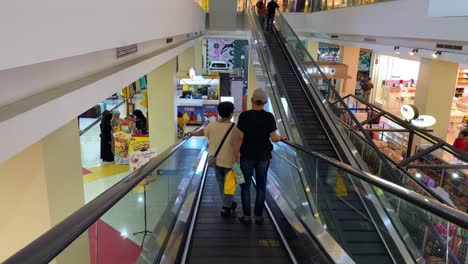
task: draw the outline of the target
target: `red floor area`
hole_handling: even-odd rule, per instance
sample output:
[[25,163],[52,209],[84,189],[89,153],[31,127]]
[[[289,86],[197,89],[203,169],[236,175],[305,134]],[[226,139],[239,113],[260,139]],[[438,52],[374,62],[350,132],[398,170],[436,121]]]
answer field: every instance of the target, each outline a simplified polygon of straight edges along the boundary
[[91,264],[126,264],[135,263],[139,256],[142,250],[139,246],[129,239],[121,236],[120,232],[103,221],[99,220],[88,230],[91,260]]

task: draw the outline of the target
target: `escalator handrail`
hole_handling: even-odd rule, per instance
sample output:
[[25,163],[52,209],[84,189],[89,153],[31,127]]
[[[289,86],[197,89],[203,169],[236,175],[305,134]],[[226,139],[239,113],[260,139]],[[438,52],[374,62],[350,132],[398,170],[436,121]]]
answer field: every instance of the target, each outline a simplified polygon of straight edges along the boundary
[[[433,199],[435,199],[444,204],[450,207],[457,208],[455,207],[450,204],[438,194],[431,189],[426,185],[419,181],[415,179],[413,175],[412,175],[398,164],[386,155],[384,154],[390,164],[399,169],[400,172],[406,177],[407,177],[412,180],[415,184],[426,192],[433,196]],[[352,128],[348,127],[351,133],[358,137],[362,137],[361,135],[352,129]],[[344,123],[343,121],[340,122]]]
[[354,95],[351,94],[344,97],[343,99],[350,97],[371,108],[373,108],[383,113],[395,121],[397,124],[406,129],[411,130],[419,136],[426,140],[431,141],[432,144],[443,144],[448,150],[451,155],[457,156],[461,158],[466,162],[468,162],[468,154],[459,150],[451,145],[445,141],[431,134],[426,131],[415,126],[410,123],[405,121],[393,114],[378,107],[374,105],[364,101]]
[[353,175],[354,176],[370,184],[390,193],[391,193],[399,198],[409,202],[429,212],[463,228],[468,230],[468,215],[458,210],[430,198],[426,197],[383,179],[379,177],[357,169],[347,164],[316,152],[311,151],[299,145],[286,141],[281,141],[285,144],[293,148],[312,156],[317,159]]
[[[324,82],[328,85],[330,91],[335,94],[344,109],[350,116],[352,120],[356,125],[358,129],[364,136],[366,140],[370,147],[374,150],[376,154],[382,161],[383,165],[395,180],[399,178],[393,170],[391,166],[383,154],[375,144],[363,127],[354,115],[335,88],[328,79],[307,50],[303,46],[301,42],[300,44],[304,53],[310,60],[315,66],[322,77]],[[301,40],[299,38],[280,11],[277,11],[285,22],[285,24],[292,33],[297,40]],[[296,66],[299,66],[304,73],[308,72],[300,64]],[[309,79],[309,83],[313,86],[315,86],[315,82]],[[331,114],[327,112],[328,116],[332,116]],[[304,75],[309,78],[307,74]],[[318,93],[319,97],[321,95]],[[338,117],[332,115],[336,118]],[[337,131],[339,129],[336,127]]]
[[[163,152],[158,155],[146,164],[123,179],[111,187],[94,199],[80,208],[72,214],[46,232],[9,258],[3,264],[30,263],[48,263],[52,260],[64,250],[83,233],[124,197],[130,192],[142,181],[173,154],[177,150],[192,137],[186,136]],[[200,129],[208,124],[207,122],[196,129]]]

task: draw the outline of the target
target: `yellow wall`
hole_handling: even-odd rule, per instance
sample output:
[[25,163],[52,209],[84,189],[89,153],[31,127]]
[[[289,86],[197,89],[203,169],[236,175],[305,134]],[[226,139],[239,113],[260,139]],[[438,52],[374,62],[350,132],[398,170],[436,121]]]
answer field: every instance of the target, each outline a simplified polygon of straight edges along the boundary
[[[0,164],[0,176],[2,180],[0,187],[0,207],[3,212],[0,218],[0,261],[6,259],[79,208],[84,205],[84,192],[82,179],[78,121],[74,120],[10,159]],[[89,257],[88,240],[82,240],[73,251],[74,257],[69,259],[64,256],[58,259],[56,263],[89,263]]]
[[148,107],[149,119],[150,146],[159,154],[176,142],[177,133],[176,97],[176,59],[172,59],[158,68],[147,74],[148,84]]
[[433,135],[445,139],[447,134],[452,101],[454,95],[458,72],[459,65],[455,63],[439,60],[421,58],[420,63],[420,67],[415,98],[415,104],[421,114],[434,116],[438,122],[431,128],[434,129]]
[[203,55],[203,50],[204,46],[202,45],[202,41],[198,41],[194,46],[194,54],[195,58],[194,61],[194,68],[197,75],[202,75],[203,65],[203,58],[202,53]]
[[[195,48],[192,46],[186,50],[178,56],[178,76],[187,76],[189,75],[189,71],[192,66],[195,70]],[[196,72],[197,75],[200,75],[200,72]]]
[[317,61],[318,55],[319,43],[318,41],[308,40],[307,41],[306,47],[309,53],[315,61]]
[[349,46],[344,46],[343,53],[343,59],[342,63],[346,64],[348,67],[348,71],[347,75],[351,77],[350,79],[346,79],[342,81],[342,88],[340,93],[344,95],[355,94],[356,86],[356,81],[359,63],[360,48]]

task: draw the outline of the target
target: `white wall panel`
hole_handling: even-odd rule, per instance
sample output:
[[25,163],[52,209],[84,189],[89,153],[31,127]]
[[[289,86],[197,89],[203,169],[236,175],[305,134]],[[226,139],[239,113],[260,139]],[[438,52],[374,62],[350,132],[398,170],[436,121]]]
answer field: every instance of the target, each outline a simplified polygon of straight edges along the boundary
[[409,38],[445,40],[468,42],[468,18],[459,17],[453,18],[448,18],[430,17],[428,14],[429,0],[400,0],[356,7],[344,8],[309,14],[302,13],[288,14],[285,15],[294,30],[298,32],[306,32],[356,35],[369,36],[376,36],[400,38]]
[[65,0],[44,0],[38,1],[17,0],[13,1],[1,1],[0,16],[0,70],[64,58],[70,57],[146,41],[194,32],[205,31],[205,14],[198,5],[191,0],[141,0],[137,1],[127,0],[81,0],[77,1]]

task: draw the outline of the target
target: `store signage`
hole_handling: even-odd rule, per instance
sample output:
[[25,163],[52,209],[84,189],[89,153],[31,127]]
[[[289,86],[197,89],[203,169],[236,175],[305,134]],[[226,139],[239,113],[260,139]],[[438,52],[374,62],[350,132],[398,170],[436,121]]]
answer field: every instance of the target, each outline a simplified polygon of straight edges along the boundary
[[407,120],[412,120],[418,118],[419,114],[419,112],[417,108],[413,105],[403,105],[400,110],[401,113],[403,117]]
[[[336,68],[324,67],[321,68],[321,69],[324,74],[327,75],[335,75],[337,71]],[[319,74],[318,69],[319,68],[310,68],[307,70],[309,74],[315,74],[313,75]]]
[[436,124],[436,118],[432,116],[426,115],[420,115],[419,117],[411,121],[411,122],[414,126],[421,127],[430,127]]

